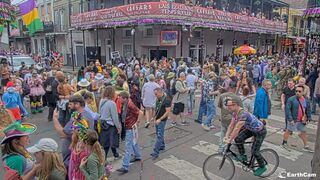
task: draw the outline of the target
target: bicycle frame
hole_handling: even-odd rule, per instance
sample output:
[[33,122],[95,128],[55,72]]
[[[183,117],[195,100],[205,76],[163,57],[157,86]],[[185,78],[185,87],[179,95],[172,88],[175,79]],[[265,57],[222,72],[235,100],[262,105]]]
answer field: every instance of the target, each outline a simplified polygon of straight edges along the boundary
[[[225,157],[225,156],[230,155],[235,158],[237,158],[237,154],[230,149],[230,148],[232,145],[236,145],[236,143],[232,143],[234,144],[228,144],[225,149],[223,153],[224,157],[221,164],[220,165],[219,169],[221,169],[224,163]],[[259,167],[254,165],[254,158],[253,154],[251,154],[250,161],[238,161],[246,167],[252,170],[253,168],[257,167]],[[242,144],[251,144],[254,142],[245,142]],[[267,163],[265,160],[264,161]]]

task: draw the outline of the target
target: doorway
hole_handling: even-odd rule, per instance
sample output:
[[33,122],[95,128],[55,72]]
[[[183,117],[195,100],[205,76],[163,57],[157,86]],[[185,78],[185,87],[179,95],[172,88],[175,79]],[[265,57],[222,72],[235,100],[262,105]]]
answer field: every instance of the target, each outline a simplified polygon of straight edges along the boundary
[[155,57],[158,61],[159,60],[163,57],[167,57],[167,50],[150,50],[150,58],[152,61]]

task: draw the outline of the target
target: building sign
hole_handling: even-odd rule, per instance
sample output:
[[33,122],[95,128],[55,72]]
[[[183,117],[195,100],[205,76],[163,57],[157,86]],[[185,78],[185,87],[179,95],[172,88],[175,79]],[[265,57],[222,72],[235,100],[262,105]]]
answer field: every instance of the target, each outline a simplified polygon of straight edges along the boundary
[[188,25],[198,27],[206,27],[249,32],[270,33],[277,33],[286,32],[287,24],[280,21],[274,21],[241,15],[236,13],[226,12],[210,8],[194,6],[187,6],[183,4],[162,2],[147,2],[145,3],[139,3],[92,11],[71,16],[71,26],[77,28],[93,28],[97,26],[109,27],[126,26],[134,24],[161,24],[184,25]]
[[176,46],[178,43],[178,32],[176,31],[161,31],[160,38],[160,46]]

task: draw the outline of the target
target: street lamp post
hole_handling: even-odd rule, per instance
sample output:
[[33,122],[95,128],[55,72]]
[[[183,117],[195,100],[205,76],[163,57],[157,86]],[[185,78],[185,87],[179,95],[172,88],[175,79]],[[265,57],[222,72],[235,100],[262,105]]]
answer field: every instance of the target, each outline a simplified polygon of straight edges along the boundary
[[135,43],[136,45],[135,40],[136,40],[135,37],[135,27],[134,25],[131,31],[132,39],[133,56],[134,58],[136,55],[136,50]]

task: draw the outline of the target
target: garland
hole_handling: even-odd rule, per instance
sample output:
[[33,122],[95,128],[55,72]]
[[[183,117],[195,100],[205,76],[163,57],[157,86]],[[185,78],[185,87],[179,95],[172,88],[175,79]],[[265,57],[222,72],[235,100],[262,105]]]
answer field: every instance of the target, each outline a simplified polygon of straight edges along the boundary
[[82,115],[81,113],[76,111],[71,114],[71,116],[73,119],[72,127],[74,130],[78,130],[79,134],[79,138],[82,140],[85,140],[87,136],[86,134],[88,129],[89,129],[89,125],[87,121]]

